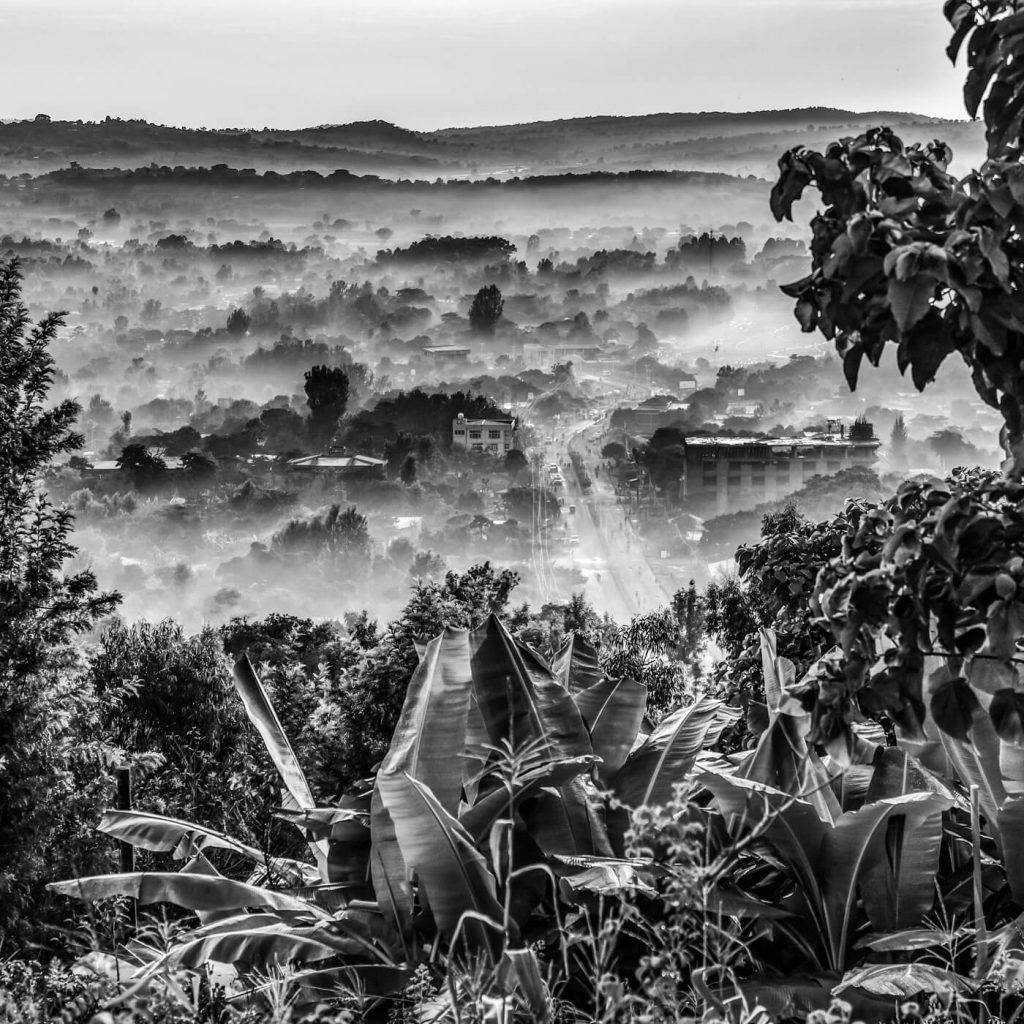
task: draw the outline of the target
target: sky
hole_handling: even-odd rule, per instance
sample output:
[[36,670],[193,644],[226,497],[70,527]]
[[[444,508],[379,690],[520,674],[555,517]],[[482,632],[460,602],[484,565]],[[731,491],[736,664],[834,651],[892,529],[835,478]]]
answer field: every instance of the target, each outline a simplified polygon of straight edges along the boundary
[[196,127],[295,127],[380,118],[413,129],[512,123],[586,115],[831,106],[857,110],[897,110],[957,118],[966,118],[961,101],[962,68],[952,68],[943,51],[949,35],[939,0],[361,0],[0,0],[0,118],[22,118],[45,112],[55,118],[93,120],[109,115]]

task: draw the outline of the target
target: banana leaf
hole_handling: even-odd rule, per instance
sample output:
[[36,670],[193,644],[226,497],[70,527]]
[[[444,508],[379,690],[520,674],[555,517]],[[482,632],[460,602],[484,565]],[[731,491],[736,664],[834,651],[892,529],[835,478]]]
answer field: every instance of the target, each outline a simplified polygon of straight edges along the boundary
[[[260,734],[284,784],[284,806],[289,809],[313,809],[315,805],[308,783],[270,700],[247,655],[243,655],[234,665],[234,679],[236,688],[248,716]],[[309,844],[322,879],[327,880],[328,847],[324,840],[312,840]]]
[[510,802],[513,810],[525,799],[533,795],[542,787],[560,787],[590,770],[595,763],[593,755],[556,761],[548,761],[524,772],[519,777],[514,791],[511,796],[503,784],[480,798],[471,806],[463,810],[459,816],[459,821],[477,843],[482,842],[490,832],[491,827],[498,818],[508,813]]
[[371,829],[370,864],[371,878],[378,903],[387,918],[393,922],[400,935],[407,937],[411,931],[414,908],[414,899],[409,869],[403,857],[391,816],[383,801],[378,783],[374,790],[371,805]]
[[230,850],[266,867],[289,884],[310,884],[318,879],[316,869],[300,861],[286,858],[266,858],[261,851],[221,832],[185,821],[147,812],[107,809],[97,827],[99,831],[136,847],[154,852],[172,852],[176,859],[185,859],[197,852],[213,848]]
[[603,761],[597,767],[598,779],[607,786],[623,765],[633,748],[644,714],[647,698],[647,687],[630,679],[612,680],[607,678],[586,689],[574,691],[574,699],[589,732],[594,754]]
[[268,926],[239,928],[189,939],[174,946],[162,960],[166,965],[199,968],[209,961],[234,964],[240,962],[251,968],[255,967],[265,969],[276,964],[300,964],[320,961],[339,955],[336,948],[319,940],[314,929],[293,927],[279,922]]
[[[865,871],[862,886],[864,905],[871,924],[876,930],[890,932],[908,928],[919,923],[933,906],[942,840],[942,814],[953,801],[936,797],[934,801],[919,808],[908,808],[907,813],[893,816],[887,824],[884,855]],[[927,774],[918,762],[897,747],[884,747],[879,752],[866,799],[866,804],[914,792],[933,792]]]
[[380,771],[393,774],[405,772],[428,787],[436,799],[451,816],[457,813],[461,794],[468,708],[473,679],[470,664],[469,634],[463,630],[446,629],[443,633],[429,642],[408,686],[402,712]]
[[[450,941],[466,915],[476,915],[500,923],[503,911],[496,898],[496,882],[483,857],[475,847],[472,838],[453,816],[448,813],[428,788],[405,772],[391,773],[382,771],[378,775],[378,786],[381,798],[390,815],[404,862],[416,876],[441,934]],[[496,932],[470,917],[461,933],[472,945],[496,952],[500,947]]]
[[168,902],[192,911],[217,911],[246,908],[269,908],[307,918],[326,919],[330,917],[314,905],[278,891],[255,887],[219,876],[186,873],[138,872],[85,877],[51,883],[46,887],[54,892],[86,901],[93,901],[114,896],[129,896],[144,904]]
[[320,1003],[346,995],[358,994],[374,997],[395,995],[408,985],[410,974],[409,966],[371,963],[355,963],[342,965],[301,970],[289,976],[296,992],[298,1005]]
[[809,728],[809,716],[797,716],[781,713],[774,716],[765,732],[760,736],[756,748],[737,771],[737,775],[757,781],[783,793],[799,797],[812,805],[823,822],[834,822],[841,813],[841,807],[832,787],[832,780],[817,754],[809,748],[806,739]]
[[1001,806],[997,815],[996,824],[1001,841],[1004,867],[1012,896],[1018,904],[1024,905],[1024,797],[1009,797]]
[[605,821],[604,806],[592,784],[582,778],[576,778],[557,789],[543,791],[523,813],[530,835],[545,855],[589,855],[612,856],[613,852]]
[[676,711],[661,721],[644,744],[631,754],[613,780],[612,791],[623,803],[636,807],[649,804],[666,805],[672,800],[674,785],[685,782],[701,749],[717,741],[723,730],[739,718],[740,711],[726,706],[722,701],[702,696],[694,704]]
[[572,694],[586,690],[598,684],[603,678],[603,672],[600,666],[597,649],[581,635],[573,632],[564,642],[552,661],[552,668],[555,675]]
[[540,967],[534,950],[527,948],[505,950],[497,970],[497,981],[507,993],[513,994],[521,1000],[531,1022],[538,1024],[546,1024],[553,1019],[553,1007],[550,993],[541,973]]
[[559,861],[583,869],[559,879],[559,888],[564,901],[577,905],[591,905],[596,897],[608,896],[631,899],[637,894],[653,897],[658,894],[653,882],[666,872],[655,861],[638,858],[592,857],[557,857]]
[[809,803],[749,779],[707,772],[698,780],[711,790],[737,841],[759,828],[798,884],[797,895],[805,905],[830,970],[843,971],[853,933],[859,888],[865,875],[885,854],[885,827],[893,815],[924,816],[946,805],[942,797],[933,793],[910,793],[866,804],[861,809],[839,815],[834,824],[821,820],[815,808]]
[[837,996],[851,990],[857,990],[894,999],[910,999],[922,993],[949,993],[966,994],[972,992],[973,984],[969,979],[952,971],[924,963],[869,965],[847,973],[832,991]]
[[564,686],[536,656],[513,639],[498,618],[493,614],[469,634],[474,694],[491,743],[497,745],[509,741],[518,749],[533,741],[543,741],[553,760],[593,754],[590,739],[579,710]]

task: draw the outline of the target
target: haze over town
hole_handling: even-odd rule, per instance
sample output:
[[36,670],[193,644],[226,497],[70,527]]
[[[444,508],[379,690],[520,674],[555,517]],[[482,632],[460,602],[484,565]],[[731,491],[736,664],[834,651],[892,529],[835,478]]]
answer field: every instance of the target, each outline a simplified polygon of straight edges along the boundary
[[1024,822],[1024,511],[1024,255],[1024,16],[1010,0],[517,0],[0,0],[0,1016],[18,1024],[202,1024],[703,1021],[936,1024],[1021,1017]]

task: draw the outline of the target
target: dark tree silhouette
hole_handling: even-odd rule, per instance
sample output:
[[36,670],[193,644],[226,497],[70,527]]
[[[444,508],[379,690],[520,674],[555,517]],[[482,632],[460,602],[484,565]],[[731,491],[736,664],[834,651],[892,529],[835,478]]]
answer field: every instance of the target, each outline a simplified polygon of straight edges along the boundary
[[491,284],[482,288],[476,293],[469,312],[469,319],[471,327],[476,331],[483,334],[493,334],[496,325],[501,318],[504,302],[501,292],[496,285]]
[[20,915],[40,897],[36,887],[62,869],[51,858],[73,845],[70,822],[81,812],[91,786],[82,783],[77,772],[87,754],[73,730],[89,718],[89,699],[70,670],[74,660],[69,641],[117,606],[118,594],[98,594],[92,572],[65,573],[65,564],[78,553],[71,541],[73,513],[54,506],[39,483],[53,459],[81,448],[84,440],[72,429],[81,407],[69,399],[52,406],[47,399],[55,368],[48,346],[64,320],[56,313],[31,326],[22,298],[18,261],[0,262],[0,589],[0,765],[0,862],[0,931],[18,943]]
[[242,308],[236,308],[228,315],[226,326],[227,330],[232,336],[239,337],[245,334],[249,329],[251,322],[250,316]]
[[346,409],[349,395],[349,376],[343,368],[315,364],[305,375],[305,391],[310,412],[309,427],[311,439],[315,445],[324,446],[329,444]]
[[117,460],[118,468],[128,476],[134,486],[140,490],[144,490],[152,486],[160,480],[166,470],[166,465],[163,459],[151,454],[145,445],[138,443],[130,443],[125,446]]

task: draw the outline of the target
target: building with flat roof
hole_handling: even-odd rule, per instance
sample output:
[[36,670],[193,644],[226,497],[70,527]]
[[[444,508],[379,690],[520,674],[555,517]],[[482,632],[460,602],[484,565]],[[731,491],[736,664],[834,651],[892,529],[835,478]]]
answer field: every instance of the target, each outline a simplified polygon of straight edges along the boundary
[[494,454],[503,454],[516,446],[516,431],[518,423],[517,418],[499,419],[466,419],[461,412],[453,422],[452,447],[461,447],[471,451],[482,451]]
[[761,503],[778,500],[802,488],[815,475],[831,475],[854,466],[869,466],[875,461],[880,443],[876,438],[852,440],[848,433],[822,434],[804,436],[773,438],[737,437],[686,437],[685,473],[680,494],[683,506],[699,515],[717,515],[749,509]]

